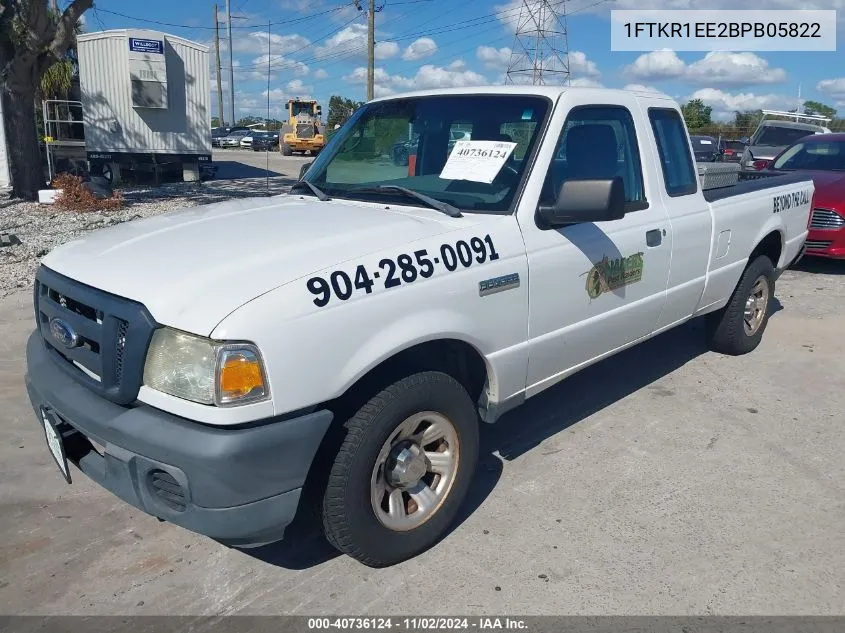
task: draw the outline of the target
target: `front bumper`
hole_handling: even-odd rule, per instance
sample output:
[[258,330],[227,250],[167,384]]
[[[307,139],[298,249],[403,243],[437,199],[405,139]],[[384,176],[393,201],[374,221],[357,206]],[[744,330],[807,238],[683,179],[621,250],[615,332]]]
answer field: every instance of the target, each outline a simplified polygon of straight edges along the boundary
[[845,259],[845,227],[837,230],[811,229],[807,237],[805,244],[807,256],[822,257],[836,259]]
[[37,330],[27,342],[27,389],[39,423],[45,409],[59,425],[68,459],[89,477],[126,502],[146,513],[233,546],[252,547],[280,540],[295,517],[306,475],[333,416],[325,409],[294,418],[265,420],[245,428],[229,429],[199,424],[141,404],[125,407],[100,397],[62,371],[48,354]]

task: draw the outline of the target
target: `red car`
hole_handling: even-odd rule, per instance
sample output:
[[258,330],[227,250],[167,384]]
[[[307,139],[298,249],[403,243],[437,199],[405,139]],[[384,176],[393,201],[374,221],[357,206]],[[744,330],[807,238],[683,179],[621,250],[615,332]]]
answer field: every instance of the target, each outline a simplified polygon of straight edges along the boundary
[[804,172],[813,179],[815,186],[813,209],[809,226],[810,231],[806,241],[806,255],[840,259],[845,259],[845,133],[814,134],[801,139],[786,149],[771,161],[766,170],[782,173],[794,171]]

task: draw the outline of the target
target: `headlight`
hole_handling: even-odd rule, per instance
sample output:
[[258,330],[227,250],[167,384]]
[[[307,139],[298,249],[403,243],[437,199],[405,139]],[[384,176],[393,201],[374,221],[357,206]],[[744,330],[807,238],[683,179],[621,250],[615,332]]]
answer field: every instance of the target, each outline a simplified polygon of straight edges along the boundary
[[220,342],[167,328],[160,328],[154,332],[147,355],[144,372],[144,385],[174,396],[202,404],[223,406],[253,402],[266,399],[269,392],[262,360],[258,350],[253,344]]

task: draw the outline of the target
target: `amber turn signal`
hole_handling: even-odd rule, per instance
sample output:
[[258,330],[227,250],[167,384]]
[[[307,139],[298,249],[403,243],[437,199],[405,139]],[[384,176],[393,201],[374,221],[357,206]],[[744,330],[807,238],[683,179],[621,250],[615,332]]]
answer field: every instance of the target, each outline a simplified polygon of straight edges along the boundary
[[240,348],[241,349],[225,349],[221,351],[219,370],[219,392],[218,403],[225,404],[241,403],[248,401],[263,399],[267,393],[267,387],[261,360],[253,350]]

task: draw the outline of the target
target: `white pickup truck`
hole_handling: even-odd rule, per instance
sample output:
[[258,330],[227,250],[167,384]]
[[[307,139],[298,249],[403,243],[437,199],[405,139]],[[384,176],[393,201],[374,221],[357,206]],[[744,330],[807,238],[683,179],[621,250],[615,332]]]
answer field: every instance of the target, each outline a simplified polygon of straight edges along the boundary
[[[478,457],[478,428],[584,367],[700,315],[706,315],[709,346],[728,355],[751,352],[763,336],[778,274],[802,253],[814,189],[812,180],[781,175],[702,193],[679,105],[662,94],[565,87],[489,87],[420,92],[372,101],[358,110],[286,195],[213,204],[103,229],[53,250],[38,271],[33,298],[37,328],[28,341],[26,382],[37,417],[65,480],[72,480],[68,462],[127,502],[152,515],[240,548],[274,542],[306,505],[318,511],[326,537],[336,548],[371,566],[391,565],[426,550],[445,534],[467,492]],[[414,137],[407,164],[396,165],[390,154],[397,140]],[[469,133],[448,148],[454,129]]]

